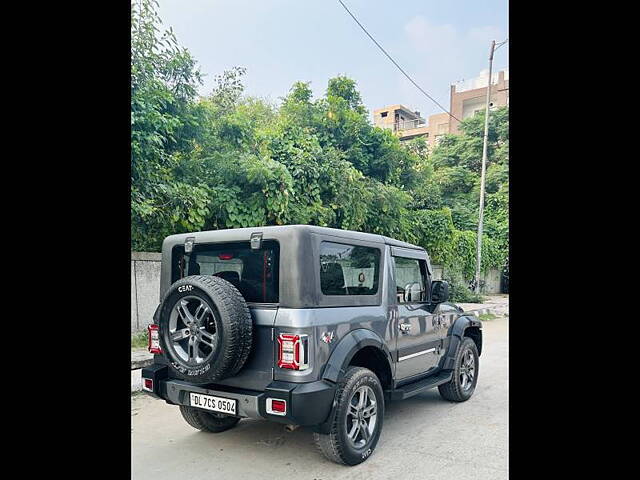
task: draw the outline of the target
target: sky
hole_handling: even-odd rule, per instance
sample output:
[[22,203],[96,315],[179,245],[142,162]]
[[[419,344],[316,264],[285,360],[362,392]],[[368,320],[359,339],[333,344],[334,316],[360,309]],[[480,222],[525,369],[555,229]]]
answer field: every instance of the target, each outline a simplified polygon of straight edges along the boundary
[[[189,49],[205,76],[200,92],[203,96],[212,90],[215,75],[235,66],[245,67],[247,71],[243,79],[246,94],[264,98],[278,104],[296,81],[310,81],[315,98],[321,97],[326,90],[328,78],[345,75],[355,80],[370,117],[374,109],[398,103],[419,111],[423,117],[442,111],[404,77],[366,35],[336,0],[160,0],[159,12],[165,27],[172,27],[180,44]],[[460,80],[474,78],[488,67],[488,56],[491,40],[502,41],[508,37],[508,0],[460,0],[456,1],[430,0],[342,0],[370,33],[420,86],[445,107],[449,108],[450,85]],[[495,52],[494,71],[508,67],[508,43]]]

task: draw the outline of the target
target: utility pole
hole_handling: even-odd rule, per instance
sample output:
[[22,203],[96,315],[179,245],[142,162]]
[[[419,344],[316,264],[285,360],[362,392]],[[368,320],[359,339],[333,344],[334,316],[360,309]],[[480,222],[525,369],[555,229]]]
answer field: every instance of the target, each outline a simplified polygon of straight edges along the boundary
[[485,116],[483,143],[480,192],[479,219],[477,237],[477,254],[475,280],[475,292],[479,294],[480,290],[481,251],[482,245],[483,223],[485,188],[485,181],[487,157],[488,139],[488,132],[491,90],[492,78],[492,65],[495,50],[508,41],[507,39],[496,46],[495,40],[492,40],[489,57],[489,74],[486,99]]

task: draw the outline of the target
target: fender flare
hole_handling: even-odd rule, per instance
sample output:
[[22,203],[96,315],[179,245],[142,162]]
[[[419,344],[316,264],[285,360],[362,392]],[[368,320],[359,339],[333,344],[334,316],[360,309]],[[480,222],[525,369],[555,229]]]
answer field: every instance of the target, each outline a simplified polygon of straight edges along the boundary
[[[359,328],[350,332],[343,338],[339,342],[331,354],[326,364],[321,379],[334,385],[341,381],[345,374],[349,363],[358,351],[365,347],[372,346],[379,348],[385,355],[393,376],[393,362],[391,354],[388,348],[379,335],[372,331],[364,328]],[[334,393],[334,398],[329,416],[323,423],[313,426],[312,431],[325,434],[329,433],[331,424],[334,420],[336,413],[336,399]]]
[[322,374],[322,379],[333,383],[337,383],[342,379],[351,360],[358,351],[365,347],[372,346],[376,347],[383,351],[388,361],[392,373],[393,371],[393,363],[391,354],[388,348],[379,335],[368,329],[361,328],[349,332],[337,345],[331,354]]
[[453,367],[458,346],[464,337],[467,329],[471,327],[482,327],[482,322],[472,315],[461,315],[450,327],[447,333],[449,339],[447,351],[443,356],[440,364],[442,369],[447,370],[452,369]]

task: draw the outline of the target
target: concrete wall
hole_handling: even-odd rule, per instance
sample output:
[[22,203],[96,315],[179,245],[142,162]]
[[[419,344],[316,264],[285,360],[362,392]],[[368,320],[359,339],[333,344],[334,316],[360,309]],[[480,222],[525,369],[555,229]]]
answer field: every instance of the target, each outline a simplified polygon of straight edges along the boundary
[[501,293],[500,289],[501,285],[501,273],[499,269],[493,268],[487,271],[484,277],[485,284],[482,293],[489,294],[494,294]]
[[[501,275],[500,270],[495,268],[490,268],[484,275],[483,279],[485,283],[481,293],[488,294],[495,294],[500,293],[501,281]],[[443,271],[444,270],[442,266],[434,264],[432,264],[433,274],[433,279],[437,280],[442,279]]]
[[161,253],[133,252],[131,254],[131,330],[132,332],[145,330],[148,324],[152,323],[152,317],[159,303],[160,274],[161,264]]

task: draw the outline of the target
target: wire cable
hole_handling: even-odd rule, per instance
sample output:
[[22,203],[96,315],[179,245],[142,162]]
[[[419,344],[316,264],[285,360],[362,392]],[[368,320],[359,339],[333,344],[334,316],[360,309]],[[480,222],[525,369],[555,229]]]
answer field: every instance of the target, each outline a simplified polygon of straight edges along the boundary
[[445,108],[418,85],[386,51],[375,39],[358,20],[341,0],[338,0],[347,12],[366,34],[375,44],[403,74],[408,80],[426,96],[442,110],[450,116],[459,122],[462,121],[455,116]]

